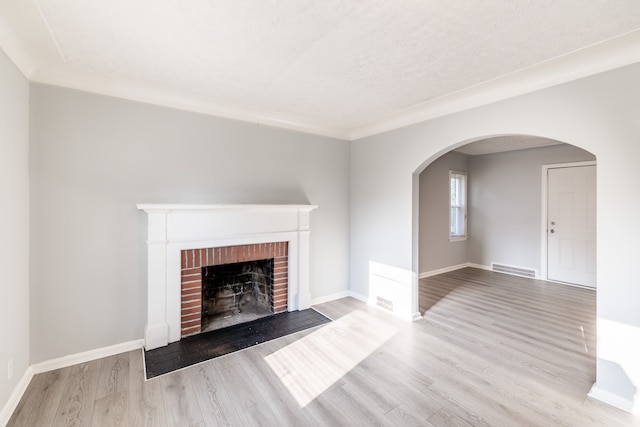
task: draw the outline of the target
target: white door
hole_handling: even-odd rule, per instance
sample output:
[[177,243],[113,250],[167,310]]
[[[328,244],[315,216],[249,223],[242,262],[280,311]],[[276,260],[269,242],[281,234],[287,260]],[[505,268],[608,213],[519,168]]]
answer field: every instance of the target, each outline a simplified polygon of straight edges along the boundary
[[547,185],[547,276],[549,280],[557,281],[592,287],[596,288],[596,166],[591,165],[548,169]]

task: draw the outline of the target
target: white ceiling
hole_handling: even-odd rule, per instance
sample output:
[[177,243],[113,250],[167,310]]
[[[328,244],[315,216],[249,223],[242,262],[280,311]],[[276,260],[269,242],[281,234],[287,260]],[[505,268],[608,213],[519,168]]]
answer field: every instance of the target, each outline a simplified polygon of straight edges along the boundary
[[279,0],[102,0],[0,0],[0,45],[32,81],[64,86],[88,91],[348,139],[361,137],[631,63],[640,61],[640,1],[636,0]]

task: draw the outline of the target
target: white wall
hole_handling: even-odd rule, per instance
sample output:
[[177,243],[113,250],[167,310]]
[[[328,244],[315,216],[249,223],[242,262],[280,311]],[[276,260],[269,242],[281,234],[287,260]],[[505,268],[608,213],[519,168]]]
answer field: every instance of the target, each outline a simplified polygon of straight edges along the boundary
[[349,146],[346,142],[105,97],[59,88],[34,84],[31,88],[32,199],[31,336],[32,363],[141,338],[146,320],[146,213],[136,210],[136,203],[310,203],[320,205],[311,215],[311,298],[347,291],[348,287],[348,188]]
[[[449,170],[455,170],[469,173],[469,156],[451,151],[431,163],[420,175],[419,180],[419,239],[420,243],[419,258],[419,272],[423,273],[458,265],[468,262],[467,248],[468,240],[449,242],[450,219],[449,204],[450,191]],[[469,191],[475,182],[475,178],[468,176]],[[470,211],[468,217],[472,217]]]
[[[0,410],[6,405],[12,392],[25,373],[29,363],[29,105],[29,86],[27,81],[0,49],[0,199],[2,203],[0,212]],[[8,380],[7,372],[9,359],[13,359],[14,371],[12,378]]]
[[640,409],[640,356],[637,344],[640,340],[640,277],[637,268],[637,243],[640,239],[640,194],[637,190],[640,174],[640,87],[638,80],[640,65],[636,64],[616,70],[482,107],[432,120],[387,133],[362,139],[351,144],[351,285],[353,292],[368,294],[368,262],[373,261],[418,273],[417,250],[418,181],[414,174],[421,172],[425,166],[450,149],[484,137],[509,134],[535,135],[563,141],[580,147],[594,154],[598,162],[598,366],[596,391]]
[[468,262],[488,266],[493,262],[532,269],[541,274],[542,174],[542,165],[558,163],[595,160],[594,156],[583,150],[568,144],[470,157],[469,170],[472,177],[469,196],[470,211],[469,216],[470,237],[468,243]]

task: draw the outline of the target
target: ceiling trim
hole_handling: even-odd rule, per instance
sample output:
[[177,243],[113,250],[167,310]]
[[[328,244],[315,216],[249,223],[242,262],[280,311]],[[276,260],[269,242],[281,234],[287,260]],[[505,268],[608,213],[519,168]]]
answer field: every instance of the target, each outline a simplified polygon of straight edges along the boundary
[[349,133],[349,140],[355,140],[389,131],[421,122],[532,92],[635,63],[640,62],[640,29],[626,34],[576,51],[536,65],[451,94],[434,99],[408,108],[371,122],[351,129]]
[[32,82],[74,89],[87,92],[188,111],[224,118],[248,122],[344,140],[349,140],[349,135],[346,130],[301,117],[247,107],[213,101],[206,98],[186,94],[182,92],[169,90],[147,83],[94,73],[62,66],[43,67],[33,72],[30,79]]

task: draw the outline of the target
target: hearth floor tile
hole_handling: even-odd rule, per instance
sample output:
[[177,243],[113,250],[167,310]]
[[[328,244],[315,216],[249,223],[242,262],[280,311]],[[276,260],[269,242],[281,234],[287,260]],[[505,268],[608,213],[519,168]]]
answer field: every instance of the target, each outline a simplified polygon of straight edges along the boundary
[[233,352],[330,322],[331,320],[313,309],[308,309],[297,311],[281,313],[245,323],[203,333],[185,338],[161,348],[145,351],[145,369],[147,380],[155,377]]

